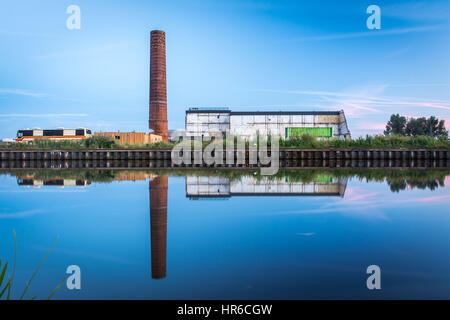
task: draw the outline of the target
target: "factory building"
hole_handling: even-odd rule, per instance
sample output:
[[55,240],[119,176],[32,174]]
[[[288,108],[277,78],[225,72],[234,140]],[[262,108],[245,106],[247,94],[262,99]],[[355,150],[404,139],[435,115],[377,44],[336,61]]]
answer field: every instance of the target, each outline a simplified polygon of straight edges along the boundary
[[168,142],[167,105],[166,72],[166,60],[165,37],[164,31],[154,30],[150,32],[150,73],[149,96],[149,128],[152,133],[147,134],[143,132],[96,132],[94,136],[104,136],[112,138],[117,144],[134,144],[138,145],[146,144],[150,144],[163,141]]
[[143,132],[95,132],[94,136],[103,136],[108,137],[114,140],[118,144],[150,144],[162,141],[162,137],[159,135],[151,134],[147,134]]
[[298,181],[290,181],[287,178],[275,179],[265,177],[258,179],[253,176],[245,176],[235,180],[217,176],[186,176],[186,197],[191,199],[210,198],[227,198],[237,196],[338,196],[343,197],[346,189],[348,178],[341,178],[323,175],[318,177],[313,181],[306,182]]
[[336,138],[345,139],[351,137],[343,110],[339,111],[279,111],[263,112],[259,111],[245,112],[235,112],[224,109],[208,109],[190,108],[186,113],[185,123],[187,136],[196,137],[208,137],[219,134],[224,135],[226,131],[230,131],[231,134],[242,137],[247,140],[254,138],[257,134],[278,135],[285,139],[306,134],[312,135],[320,139]]

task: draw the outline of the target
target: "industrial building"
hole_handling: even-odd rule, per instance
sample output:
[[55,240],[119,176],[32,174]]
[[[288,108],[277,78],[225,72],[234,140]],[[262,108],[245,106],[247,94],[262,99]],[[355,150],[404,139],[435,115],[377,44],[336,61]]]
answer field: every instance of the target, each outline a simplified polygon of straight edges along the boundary
[[335,138],[344,139],[351,137],[343,110],[339,111],[274,111],[264,112],[260,111],[240,112],[235,112],[225,109],[208,109],[190,108],[186,113],[185,123],[187,136],[196,137],[210,137],[219,134],[223,135],[228,131],[234,135],[242,137],[247,140],[254,138],[257,134],[278,135],[285,139],[295,136],[300,136],[307,134],[317,137],[319,139]]
[[148,134],[141,132],[96,132],[94,136],[104,136],[112,138],[117,144],[149,144],[163,141],[168,142],[167,104],[166,75],[166,66],[165,33],[159,30],[153,30],[150,34],[150,73],[149,96],[149,128],[152,132]]
[[95,132],[93,136],[102,136],[109,137],[114,140],[118,144],[149,144],[158,142],[162,141],[162,137],[159,135],[151,134],[147,134],[143,132]]
[[186,176],[186,196],[191,199],[210,198],[227,198],[235,196],[338,196],[343,197],[345,193],[348,177],[336,177],[323,175],[316,178],[315,181],[306,182],[298,181],[290,181],[286,178],[277,179],[273,179],[265,177],[258,179],[253,176],[244,176],[239,179],[234,180],[218,176]]

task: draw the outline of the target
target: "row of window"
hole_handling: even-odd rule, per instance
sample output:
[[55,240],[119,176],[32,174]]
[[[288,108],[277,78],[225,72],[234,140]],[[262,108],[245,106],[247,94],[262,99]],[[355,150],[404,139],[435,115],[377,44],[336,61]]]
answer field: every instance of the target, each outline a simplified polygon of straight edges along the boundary
[[[50,129],[48,130],[43,130],[43,136],[64,136],[64,129]],[[34,136],[34,130],[19,130],[18,132],[18,136],[21,137],[30,137]],[[85,129],[76,129],[75,131],[75,135],[77,136],[81,136],[85,135]],[[86,134],[91,134],[91,130],[87,129],[86,130]]]

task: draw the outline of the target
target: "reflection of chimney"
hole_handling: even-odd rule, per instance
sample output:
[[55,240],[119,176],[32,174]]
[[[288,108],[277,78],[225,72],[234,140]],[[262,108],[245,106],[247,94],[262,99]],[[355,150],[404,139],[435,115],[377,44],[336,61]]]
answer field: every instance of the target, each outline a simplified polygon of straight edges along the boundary
[[162,140],[168,142],[167,104],[166,75],[166,66],[165,33],[159,30],[152,30],[151,35],[150,70],[150,82],[149,105],[149,129],[152,129],[155,134],[162,136]]
[[168,180],[167,176],[155,177],[149,184],[150,202],[150,213],[151,235],[151,268],[152,278],[157,279],[162,279],[166,277],[166,254],[167,232],[167,202]]

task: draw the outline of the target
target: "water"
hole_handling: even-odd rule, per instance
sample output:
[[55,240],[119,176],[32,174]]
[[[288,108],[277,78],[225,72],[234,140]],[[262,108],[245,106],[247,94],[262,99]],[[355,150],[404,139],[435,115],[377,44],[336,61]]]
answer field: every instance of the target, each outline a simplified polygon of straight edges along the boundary
[[[0,176],[0,257],[12,264],[14,248],[13,229],[17,232],[17,265],[12,297],[18,297],[34,270],[59,235],[59,241],[32,283],[29,297],[45,298],[64,277],[67,266],[78,265],[81,269],[81,290],[68,290],[65,283],[53,298],[60,299],[286,299],[332,298],[450,298],[450,211],[450,169],[329,170],[323,169],[284,171],[268,180],[251,171],[198,171],[68,170],[4,170]],[[366,286],[366,267],[376,264],[381,268],[381,290],[368,290]]]

